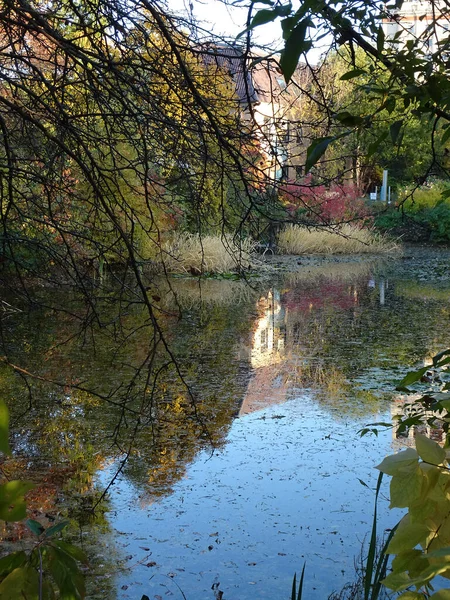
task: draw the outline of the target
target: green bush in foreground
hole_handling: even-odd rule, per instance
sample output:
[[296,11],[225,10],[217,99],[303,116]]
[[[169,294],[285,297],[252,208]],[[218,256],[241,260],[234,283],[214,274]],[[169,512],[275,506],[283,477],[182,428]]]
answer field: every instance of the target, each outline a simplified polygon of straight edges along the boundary
[[400,235],[407,241],[426,241],[438,243],[450,243],[450,199],[445,196],[449,189],[448,185],[441,181],[429,187],[421,187],[413,192],[406,190],[400,193],[398,202],[396,207],[382,212],[375,218],[375,226],[382,231]]
[[[79,548],[61,540],[56,537],[69,523],[65,520],[46,529],[37,521],[28,518],[25,522],[30,531],[35,535],[37,541],[29,552],[21,550],[3,556],[0,560],[0,599],[5,600],[16,600],[20,598],[28,600],[50,600],[58,597],[62,600],[83,600],[85,596],[85,588],[84,577],[79,568],[79,563],[88,563],[85,554]],[[24,495],[35,486],[30,482],[15,480],[0,484],[0,519],[9,522],[22,521],[26,516],[26,504]],[[6,455],[10,454],[9,442],[9,415],[6,405],[0,400],[0,451]]]

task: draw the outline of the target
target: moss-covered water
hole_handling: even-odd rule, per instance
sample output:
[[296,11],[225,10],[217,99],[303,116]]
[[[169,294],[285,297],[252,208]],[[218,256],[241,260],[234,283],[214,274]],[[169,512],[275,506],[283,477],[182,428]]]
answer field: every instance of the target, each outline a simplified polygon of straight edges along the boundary
[[[397,403],[391,389],[409,366],[425,360],[450,343],[450,279],[447,252],[413,250],[391,260],[302,260],[293,273],[277,272],[260,282],[176,280],[149,290],[159,307],[160,323],[180,372],[162,356],[153,357],[152,367],[162,374],[152,388],[147,377],[150,326],[139,304],[131,302],[117,319],[111,295],[101,299],[103,323],[80,327],[82,313],[91,313],[78,299],[49,289],[38,293],[45,306],[28,311],[12,296],[7,302],[23,311],[5,310],[0,324],[9,365],[0,367],[2,393],[9,401],[13,422],[15,457],[5,467],[40,483],[29,502],[32,517],[45,522],[68,515],[72,521],[72,537],[87,548],[92,560],[90,596],[99,598],[182,597],[180,588],[188,599],[220,597],[231,600],[288,598],[293,574],[307,561],[307,598],[319,600],[354,577],[354,560],[370,528],[374,496],[359,480],[373,487],[376,477],[373,466],[398,444],[389,430],[374,438],[360,438],[357,431],[369,422],[390,420]],[[4,530],[5,547],[25,542],[20,527]],[[381,527],[392,525],[396,518],[381,506]],[[58,293],[67,311],[55,312],[50,306]],[[100,494],[114,480],[104,499]]]

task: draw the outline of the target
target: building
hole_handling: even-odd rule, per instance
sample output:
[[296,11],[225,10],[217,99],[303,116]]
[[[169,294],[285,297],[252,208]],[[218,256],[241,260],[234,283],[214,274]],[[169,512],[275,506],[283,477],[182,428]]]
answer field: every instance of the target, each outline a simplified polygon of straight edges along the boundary
[[405,44],[409,41],[412,42],[425,52],[431,54],[439,50],[439,43],[449,38],[450,28],[450,14],[447,4],[441,0],[404,0],[400,8],[385,14],[382,24],[386,39],[395,44]]
[[275,59],[245,52],[241,46],[209,44],[202,48],[202,59],[209,65],[216,65],[219,71],[227,71],[235,84],[237,108],[240,112],[244,131],[256,141],[259,147],[260,155],[257,167],[269,180],[278,181],[285,179],[296,179],[302,175],[301,165],[304,164],[304,153],[301,124],[292,119],[292,107],[298,101],[300,85],[308,76],[306,66],[299,66],[291,84],[287,86]]

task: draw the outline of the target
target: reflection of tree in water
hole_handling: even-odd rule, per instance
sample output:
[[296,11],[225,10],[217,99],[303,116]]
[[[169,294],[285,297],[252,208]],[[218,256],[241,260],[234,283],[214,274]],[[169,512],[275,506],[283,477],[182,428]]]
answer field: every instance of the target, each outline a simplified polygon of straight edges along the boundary
[[[171,343],[171,349],[182,369],[169,362],[163,352],[153,358],[152,368],[159,371],[158,381],[148,380],[148,325],[137,307],[123,319],[122,345],[112,353],[108,330],[98,332],[94,338],[76,336],[78,322],[68,315],[50,316],[44,311],[29,315],[17,315],[10,325],[11,340],[20,328],[22,343],[19,347],[11,342],[10,361],[53,381],[71,383],[66,388],[50,386],[39,380],[33,380],[30,397],[24,378],[10,369],[4,369],[10,380],[9,398],[20,398],[13,408],[13,421],[20,426],[20,435],[16,439],[16,446],[22,454],[47,465],[48,469],[68,468],[68,476],[63,493],[72,504],[71,513],[75,512],[74,504],[83,509],[91,508],[99,496],[92,488],[92,478],[96,471],[130,454],[124,470],[125,476],[151,496],[160,496],[168,492],[183,475],[187,466],[202,448],[222,445],[242,396],[247,369],[247,358],[240,356],[240,344],[250,328],[248,309],[228,303],[226,307],[208,306],[188,309],[179,321],[169,314],[161,316],[161,325]],[[81,509],[76,516],[80,522],[83,518]],[[103,315],[108,320],[108,304]],[[40,328],[29,325],[40,322]],[[93,390],[97,395],[88,392],[83,389]]]
[[138,450],[131,455],[125,469],[126,476],[136,485],[146,493],[146,502],[169,493],[176,482],[184,476],[186,469],[200,450],[218,448],[223,445],[245,389],[249,367],[247,357],[241,355],[242,340],[246,338],[251,324],[249,313],[252,309],[251,305],[225,306],[215,305],[186,312],[170,333],[172,347],[182,366],[181,372],[195,402],[177,377],[175,368],[171,366],[165,370],[153,398],[152,421],[143,424],[136,436],[135,445]]

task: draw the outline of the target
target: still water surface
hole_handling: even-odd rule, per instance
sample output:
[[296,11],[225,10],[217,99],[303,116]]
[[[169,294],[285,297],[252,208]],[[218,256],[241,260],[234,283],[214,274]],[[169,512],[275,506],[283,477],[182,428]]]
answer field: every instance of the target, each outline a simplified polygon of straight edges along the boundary
[[[19,400],[19,380],[3,373],[3,390],[11,399],[17,456],[43,471],[55,474],[34,505],[37,519],[45,513],[68,514],[79,528],[78,542],[86,546],[92,558],[95,574],[91,582],[91,595],[100,598],[183,598],[232,600],[289,598],[293,573],[306,564],[306,598],[321,600],[354,578],[354,563],[371,528],[376,472],[373,467],[401,445],[388,430],[375,437],[360,437],[357,430],[374,421],[390,421],[402,401],[391,390],[407,369],[449,345],[450,299],[449,253],[410,250],[401,258],[379,261],[303,261],[294,274],[274,274],[269,281],[249,287],[240,282],[179,280],[172,282],[183,318],[175,318],[173,293],[164,294],[164,326],[185,378],[195,394],[202,427],[187,408],[186,396],[169,370],[152,420],[142,422],[127,463],[110,488],[101,516],[86,518],[86,512],[115,475],[127,449],[126,438],[114,436],[123,409],[81,391],[57,391],[38,388],[32,401]],[[97,386],[101,393],[128,380],[143,354],[144,341],[135,333],[132,343],[115,352],[106,343],[94,348],[85,340],[59,346],[56,341],[70,338],[71,319],[48,320],[48,330],[36,331],[35,323],[43,314],[12,315],[3,326],[10,339],[10,356],[30,368],[46,360],[46,375]],[[380,503],[380,531],[393,526],[400,515],[389,513],[385,498]]]

